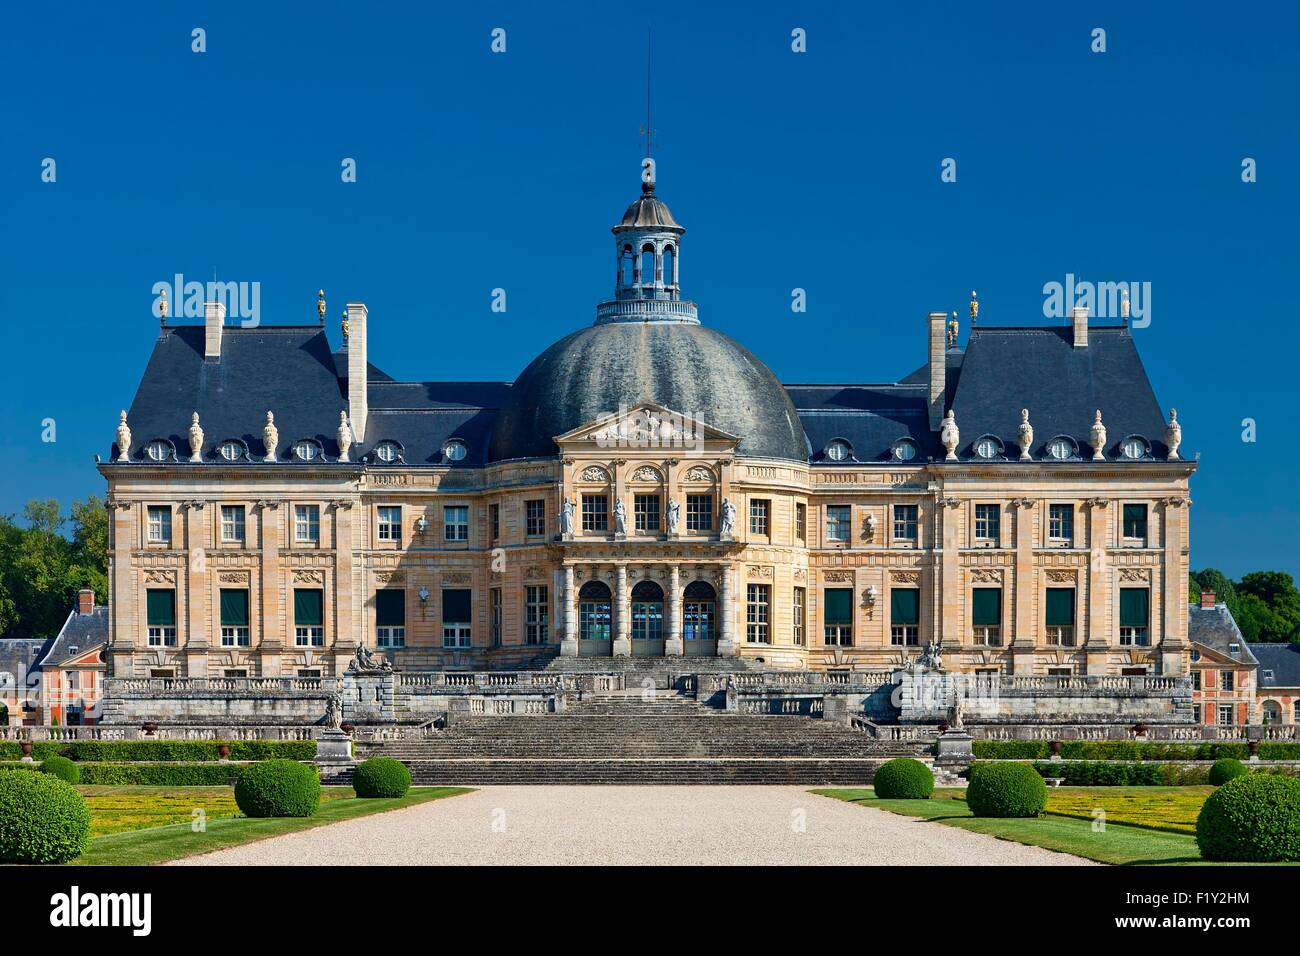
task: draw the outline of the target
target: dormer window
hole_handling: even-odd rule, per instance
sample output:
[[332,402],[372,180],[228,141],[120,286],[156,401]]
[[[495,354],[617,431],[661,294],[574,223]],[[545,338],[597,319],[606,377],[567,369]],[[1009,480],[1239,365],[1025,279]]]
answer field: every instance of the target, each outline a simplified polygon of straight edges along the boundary
[[898,439],[892,446],[892,454],[895,460],[902,461],[909,461],[914,459],[917,455],[918,450],[915,442],[910,439]]
[[1048,442],[1046,450],[1048,457],[1055,460],[1067,460],[1078,457],[1077,447],[1073,440],[1065,436],[1059,436]]
[[224,460],[233,462],[238,461],[247,457],[247,449],[243,442],[235,439],[229,439],[222,442],[218,447],[218,454]]
[[1264,669],[1262,673],[1263,680],[1273,680],[1274,676],[1274,671],[1271,669]]
[[1150,448],[1148,442],[1140,436],[1130,436],[1121,443],[1121,454],[1125,459],[1134,460],[1139,460],[1150,456]]
[[163,462],[175,459],[175,450],[173,445],[169,441],[162,439],[155,439],[147,444],[145,448],[145,454],[151,460],[157,462]]
[[853,450],[851,444],[847,441],[843,439],[834,439],[828,444],[824,450],[824,454],[826,459],[837,462],[848,460],[853,457]]
[[973,448],[975,456],[980,459],[989,460],[999,457],[1003,450],[1001,441],[993,436],[982,436],[974,443]]
[[467,447],[464,442],[458,439],[452,439],[445,443],[442,450],[445,458],[449,461],[461,461],[467,456]]
[[293,453],[295,458],[300,461],[314,461],[320,459],[323,453],[320,444],[314,440],[310,439],[301,439],[293,445]]
[[402,456],[402,451],[401,447],[397,442],[389,440],[379,442],[375,447],[374,452],[375,458],[384,463],[391,463],[399,461]]

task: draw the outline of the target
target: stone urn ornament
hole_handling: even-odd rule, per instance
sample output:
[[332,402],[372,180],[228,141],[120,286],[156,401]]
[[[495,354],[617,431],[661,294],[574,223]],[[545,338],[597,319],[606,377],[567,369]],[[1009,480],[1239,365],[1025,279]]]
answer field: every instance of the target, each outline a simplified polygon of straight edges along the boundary
[[274,421],[273,413],[268,410],[263,432],[264,445],[267,451],[264,462],[276,462],[276,457],[275,453],[279,443],[279,434]]
[[230,748],[229,744],[223,743],[218,746],[219,759],[223,762],[228,761],[230,754]]
[[200,425],[199,415],[196,410],[192,415],[188,436],[191,452],[189,461],[193,463],[201,462],[201,455],[204,439],[204,433]]
[[1029,419],[1029,409],[1021,409],[1021,420],[1018,430],[1018,443],[1021,449],[1020,460],[1033,460],[1030,451],[1034,438],[1034,431]]
[[348,462],[350,449],[353,443],[353,433],[345,411],[341,409],[337,437],[340,452],[338,462]]
[[960,433],[955,418],[955,412],[949,408],[943,421],[940,434],[941,441],[946,451],[945,460],[952,461],[959,460],[956,451],[960,441]]
[[1182,439],[1182,431],[1177,419],[1176,409],[1171,408],[1169,421],[1165,431],[1165,441],[1168,448],[1168,460],[1175,461],[1180,459],[1178,450]]
[[1131,729],[1133,735],[1135,739],[1143,739],[1147,736],[1148,728],[1144,723],[1138,721]]
[[1094,461],[1105,461],[1104,449],[1107,439],[1107,432],[1102,420],[1102,412],[1098,409],[1095,413],[1095,417],[1090,432],[1090,440],[1094,450],[1092,457]]
[[117,462],[129,462],[129,451],[132,439],[132,434],[127,422],[127,414],[125,410],[121,410],[116,431],[116,439],[118,447],[118,453]]
[[33,748],[32,742],[29,740],[22,740],[20,746],[22,756],[24,760],[30,759]]

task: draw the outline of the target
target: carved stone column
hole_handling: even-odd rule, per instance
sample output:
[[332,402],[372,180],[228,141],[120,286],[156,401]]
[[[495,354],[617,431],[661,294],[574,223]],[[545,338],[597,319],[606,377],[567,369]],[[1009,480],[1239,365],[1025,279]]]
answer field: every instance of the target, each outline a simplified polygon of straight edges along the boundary
[[563,603],[564,611],[564,629],[561,641],[560,656],[574,657],[578,655],[577,599],[575,581],[575,573],[572,564],[564,567]]
[[1035,642],[1034,600],[1033,513],[1034,498],[1019,498],[1010,502],[1015,510],[1015,538],[1016,544],[1014,590],[1014,629],[1011,643],[1013,674],[1032,674]]
[[202,498],[183,502],[185,545],[189,556],[186,568],[177,569],[177,616],[184,610],[185,626],[180,632],[183,655],[186,662],[185,677],[207,677],[208,652],[214,642],[209,626],[209,558],[208,550],[211,546],[213,535],[209,518],[215,511],[219,515],[218,505],[208,509]]
[[281,655],[286,647],[286,628],[292,627],[281,614],[282,593],[286,601],[290,622],[292,618],[293,593],[284,594],[285,586],[279,556],[281,544],[279,502],[274,500],[257,501],[258,529],[261,540],[260,592],[256,598],[261,621],[260,640],[257,650],[260,662],[260,676],[281,676]]
[[1191,499],[1179,495],[1164,499],[1162,528],[1163,544],[1163,562],[1162,625],[1159,643],[1162,674],[1168,676],[1186,676],[1190,671],[1188,631],[1188,526],[1187,517]]
[[612,647],[612,655],[617,656],[629,656],[631,652],[631,642],[630,637],[631,619],[627,568],[625,564],[617,565],[615,602],[616,606],[615,637]]
[[731,570],[729,566],[723,566],[722,571],[719,608],[721,619],[721,631],[717,651],[717,656],[734,656],[739,652],[734,631],[735,610],[733,606],[733,599],[731,577]]
[[1107,604],[1111,589],[1111,572],[1107,558],[1110,539],[1110,500],[1103,497],[1095,497],[1087,500],[1090,510],[1088,530],[1089,556],[1089,568],[1086,583],[1088,597],[1086,619],[1077,622],[1086,658],[1086,674],[1091,675],[1106,675],[1107,661],[1112,638]]
[[671,656],[684,654],[684,648],[682,624],[682,599],[680,579],[680,567],[675,564],[671,566],[667,599],[668,629],[665,644],[665,655]]

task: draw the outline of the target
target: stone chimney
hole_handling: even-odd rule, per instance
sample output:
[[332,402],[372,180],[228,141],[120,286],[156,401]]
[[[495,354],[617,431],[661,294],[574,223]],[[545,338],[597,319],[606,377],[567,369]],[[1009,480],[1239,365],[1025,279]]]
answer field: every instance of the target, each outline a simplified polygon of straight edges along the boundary
[[87,588],[79,589],[78,596],[78,615],[88,615],[93,613],[95,601],[95,593],[93,589]]
[[932,431],[937,431],[941,426],[944,415],[945,388],[946,382],[946,328],[947,312],[930,312],[928,318],[929,342],[929,423]]
[[1076,306],[1071,309],[1071,314],[1073,329],[1073,346],[1077,348],[1088,347],[1088,310],[1086,306]]
[[1216,605],[1216,595],[1214,590],[1203,588],[1201,592],[1201,607],[1204,609],[1213,609]]
[[345,306],[347,326],[348,380],[348,411],[355,442],[365,442],[368,407],[367,315],[368,311],[364,303],[350,303]]
[[223,332],[226,313],[225,304],[220,302],[204,302],[205,316],[205,359],[215,361],[220,359]]

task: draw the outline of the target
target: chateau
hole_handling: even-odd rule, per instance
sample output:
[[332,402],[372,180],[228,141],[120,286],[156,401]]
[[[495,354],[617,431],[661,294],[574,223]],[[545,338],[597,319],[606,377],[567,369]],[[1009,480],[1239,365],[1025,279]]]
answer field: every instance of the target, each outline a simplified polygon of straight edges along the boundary
[[[362,644],[396,671],[529,669],[568,657],[732,658],[770,669],[885,671],[940,654],[948,672],[1020,676],[1188,676],[1189,477],[1176,415],[1162,413],[1126,324],[1098,326],[1079,308],[1065,327],[980,325],[974,294],[964,343],[955,313],[934,312],[917,321],[918,367],[884,383],[784,384],[745,346],[712,329],[681,288],[684,232],[648,177],[614,229],[615,293],[596,307],[595,321],[549,346],[512,382],[395,382],[367,352],[368,308],[350,301],[337,349],[321,325],[227,326],[222,303],[208,303],[204,326],[164,323],[102,474],[107,481],[111,516],[108,669],[116,678],[341,677]],[[846,352],[840,380],[861,374]]]

